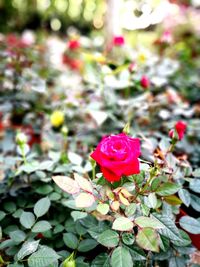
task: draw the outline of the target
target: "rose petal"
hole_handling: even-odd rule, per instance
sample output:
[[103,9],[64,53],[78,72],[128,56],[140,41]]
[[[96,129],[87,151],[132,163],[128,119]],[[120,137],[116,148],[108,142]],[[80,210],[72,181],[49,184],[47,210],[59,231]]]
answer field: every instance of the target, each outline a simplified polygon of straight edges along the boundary
[[118,176],[114,173],[108,169],[103,167],[101,167],[101,170],[105,178],[110,182],[115,182],[120,180],[121,176]]

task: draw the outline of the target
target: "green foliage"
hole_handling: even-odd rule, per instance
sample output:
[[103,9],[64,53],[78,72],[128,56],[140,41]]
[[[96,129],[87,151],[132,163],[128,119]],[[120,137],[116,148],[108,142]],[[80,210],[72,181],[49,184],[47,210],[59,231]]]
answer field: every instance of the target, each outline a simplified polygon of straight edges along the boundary
[[[194,104],[198,90],[199,79],[195,72],[197,58],[192,58],[198,48],[198,42],[193,32],[191,44],[187,38],[184,48],[176,32],[173,45],[163,48],[155,46],[157,52],[130,47],[127,40],[124,47],[113,47],[108,53],[104,53],[96,34],[91,39],[75,36],[82,46],[76,50],[71,51],[65,39],[49,39],[48,35],[39,33],[35,44],[23,47],[20,36],[15,36],[19,47],[12,38],[9,45],[6,36],[1,36],[0,53],[0,83],[1,87],[0,116],[0,195],[1,199],[0,222],[1,255],[0,264],[11,267],[76,267],[112,267],[161,266],[185,266],[190,264],[195,249],[189,233],[200,234],[200,228],[198,214],[200,210],[199,185],[200,170],[199,165],[199,104]],[[88,156],[103,136],[123,131],[134,137],[139,137],[141,142],[140,173],[122,177],[120,181],[112,183],[104,179],[98,164]],[[178,140],[178,132],[170,139],[167,134],[170,129],[175,131],[174,124],[180,119],[187,123],[187,131],[182,140]],[[63,125],[56,127],[51,122],[51,116],[56,110],[60,110],[64,118]],[[145,73],[150,79],[150,88],[142,88],[140,80]],[[68,65],[74,59],[81,62],[81,67],[75,70]],[[129,70],[133,57],[138,69]],[[58,42],[66,50],[57,55],[62,49],[54,49]],[[67,56],[66,64],[58,65],[63,56]],[[189,95],[190,102],[185,101],[180,92],[185,96]],[[130,153],[134,158],[134,151],[125,151],[119,153]],[[121,170],[120,162],[115,162],[116,166]],[[60,1],[50,1],[51,6]],[[72,37],[70,29],[68,38]]]

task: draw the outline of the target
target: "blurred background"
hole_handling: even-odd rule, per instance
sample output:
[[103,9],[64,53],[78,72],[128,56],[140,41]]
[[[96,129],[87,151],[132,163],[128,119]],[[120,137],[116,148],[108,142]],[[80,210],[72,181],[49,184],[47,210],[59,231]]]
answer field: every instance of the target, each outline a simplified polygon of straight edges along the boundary
[[[80,30],[82,34],[87,34],[94,30],[102,30],[106,23],[108,23],[108,19],[106,19],[106,13],[109,12],[109,15],[115,16],[115,27],[121,27],[126,30],[147,29],[150,31],[159,23],[163,21],[168,15],[173,15],[173,21],[178,20],[177,16],[179,12],[179,8],[180,6],[183,12],[185,8],[196,9],[200,7],[200,0],[169,0],[151,0],[147,1],[131,0],[65,0],[0,0],[0,31],[5,33],[12,31],[22,32],[25,29],[55,31],[66,33],[66,29],[70,26],[74,26]],[[113,23],[112,17],[109,17],[110,23]]]

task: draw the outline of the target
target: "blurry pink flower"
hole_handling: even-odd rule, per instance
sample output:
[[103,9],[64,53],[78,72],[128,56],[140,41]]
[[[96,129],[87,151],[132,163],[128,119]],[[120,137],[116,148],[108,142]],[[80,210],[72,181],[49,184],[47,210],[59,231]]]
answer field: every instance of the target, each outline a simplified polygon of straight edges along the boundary
[[132,72],[136,71],[137,67],[137,64],[134,62],[132,62],[129,66],[128,68],[130,72]]
[[125,44],[125,40],[123,36],[115,36],[113,39],[113,45],[116,46],[123,46]]
[[162,43],[172,43],[173,38],[171,32],[172,31],[167,30],[165,31],[164,31],[162,35],[160,40],[161,40]]
[[141,86],[146,89],[149,88],[150,84],[150,82],[149,78],[145,75],[143,75],[140,81]]

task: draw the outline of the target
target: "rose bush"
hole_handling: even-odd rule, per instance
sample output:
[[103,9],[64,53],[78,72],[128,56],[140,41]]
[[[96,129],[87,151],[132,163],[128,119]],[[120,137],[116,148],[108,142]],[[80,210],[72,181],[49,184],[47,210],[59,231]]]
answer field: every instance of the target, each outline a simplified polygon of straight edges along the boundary
[[140,156],[140,140],[137,138],[132,138],[128,136],[124,133],[104,137],[95,150],[90,156],[100,165],[102,173],[107,180],[111,182],[119,181],[123,175],[129,176],[127,175],[137,174],[140,172],[139,163],[138,157]]

